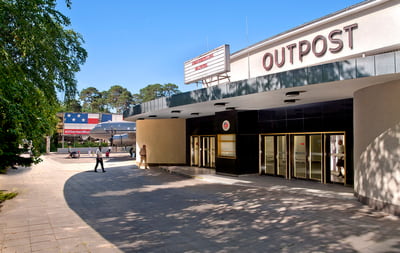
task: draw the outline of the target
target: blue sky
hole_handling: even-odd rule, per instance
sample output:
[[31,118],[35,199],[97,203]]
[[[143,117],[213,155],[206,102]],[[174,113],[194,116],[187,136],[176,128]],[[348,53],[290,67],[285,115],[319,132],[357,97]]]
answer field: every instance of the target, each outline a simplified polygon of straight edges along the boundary
[[84,47],[88,52],[88,59],[76,76],[79,91],[85,88],[93,86],[102,91],[108,90],[112,85],[121,85],[133,93],[139,93],[140,89],[150,84],[161,83],[159,84],[175,83],[182,92],[199,88],[195,84],[185,85],[183,69],[184,62],[219,46],[223,44],[229,44],[231,53],[313,20],[343,9],[363,0],[282,0],[278,1],[272,0],[211,0],[192,1],[174,0],[165,1],[159,0],[117,0],[113,1],[97,0],[72,0],[72,9],[66,9],[64,1],[59,0],[59,10],[71,19],[73,29],[81,34],[85,41]]

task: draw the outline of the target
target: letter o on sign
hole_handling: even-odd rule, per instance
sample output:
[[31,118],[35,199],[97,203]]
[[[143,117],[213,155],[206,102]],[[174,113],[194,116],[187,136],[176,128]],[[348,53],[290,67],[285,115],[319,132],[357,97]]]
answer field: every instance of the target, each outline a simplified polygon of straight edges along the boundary
[[[266,71],[268,71],[272,69],[273,65],[273,55],[270,53],[266,53],[265,55],[264,53],[263,60],[263,66]],[[266,63],[268,59],[269,57],[269,64]]]
[[[321,57],[326,53],[327,49],[327,40],[324,36],[320,35],[318,35],[313,39],[312,46],[312,50],[315,56],[320,57]],[[317,52],[317,45],[318,41],[321,41],[322,45],[322,49],[321,47],[320,52]]]
[[228,120],[224,120],[222,123],[222,128],[224,131],[228,131],[230,128],[230,122]]

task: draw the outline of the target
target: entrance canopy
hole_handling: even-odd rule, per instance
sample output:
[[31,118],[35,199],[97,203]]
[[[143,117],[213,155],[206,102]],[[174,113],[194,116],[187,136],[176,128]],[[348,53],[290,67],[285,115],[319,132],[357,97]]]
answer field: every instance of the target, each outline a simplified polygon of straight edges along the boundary
[[124,112],[124,120],[135,121],[139,119],[165,118],[189,118],[213,115],[217,112],[227,110],[255,110],[266,109],[344,99],[353,97],[355,91],[369,86],[400,79],[400,51],[386,53],[357,58],[282,72],[205,88],[161,98],[155,100],[132,106]]

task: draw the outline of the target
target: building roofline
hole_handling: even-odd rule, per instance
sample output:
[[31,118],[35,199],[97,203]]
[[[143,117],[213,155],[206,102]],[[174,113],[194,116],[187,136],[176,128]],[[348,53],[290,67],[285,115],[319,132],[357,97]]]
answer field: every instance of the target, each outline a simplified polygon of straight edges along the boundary
[[231,54],[231,60],[234,60],[236,58],[246,56],[251,51],[256,50],[265,46],[295,35],[315,28],[315,27],[320,26],[344,17],[352,15],[363,10],[368,9],[373,7],[385,3],[391,0],[365,0],[365,1],[355,4],[346,8],[306,23],[302,25],[298,26],[294,28],[278,34],[269,38],[249,46],[236,52]]

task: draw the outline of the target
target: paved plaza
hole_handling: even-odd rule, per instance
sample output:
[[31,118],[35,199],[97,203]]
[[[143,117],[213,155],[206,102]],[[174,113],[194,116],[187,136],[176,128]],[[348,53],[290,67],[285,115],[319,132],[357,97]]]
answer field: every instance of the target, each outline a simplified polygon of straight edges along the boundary
[[352,188],[338,185],[324,185],[319,183],[299,180],[285,180],[281,178],[253,175],[234,177],[216,175],[207,170],[172,166],[164,168],[153,167],[149,170],[139,169],[127,154],[114,154],[105,163],[106,173],[94,173],[95,158],[84,155],[79,159],[66,159],[66,155],[52,154],[43,157],[44,162],[29,168],[20,168],[0,177],[0,190],[18,191],[18,197],[3,203],[0,209],[0,253],[21,252],[209,252],[400,252],[400,218],[370,209],[356,200],[352,193]]

